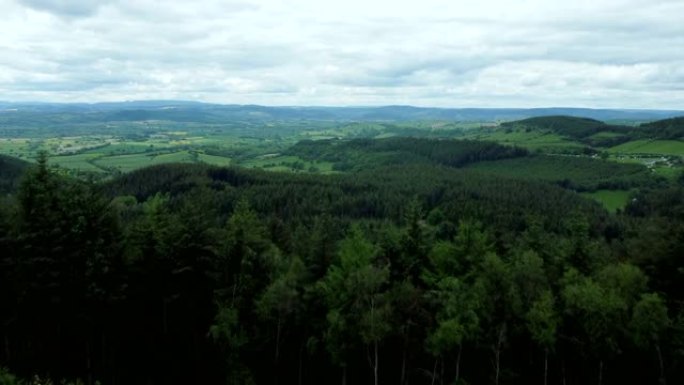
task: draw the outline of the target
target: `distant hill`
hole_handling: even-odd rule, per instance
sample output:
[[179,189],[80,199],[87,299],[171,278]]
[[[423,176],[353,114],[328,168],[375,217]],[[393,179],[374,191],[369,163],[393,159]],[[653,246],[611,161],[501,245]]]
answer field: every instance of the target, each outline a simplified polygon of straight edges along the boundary
[[504,108],[428,108],[407,106],[355,107],[303,107],[291,106],[273,107],[253,105],[224,105],[179,101],[135,101],[131,102],[86,104],[82,103],[67,104],[49,103],[14,103],[0,102],[0,127],[4,127],[28,124],[66,124],[114,121],[136,121],[159,120],[182,122],[218,123],[230,120],[257,121],[286,120],[387,121],[427,120],[484,121],[518,120],[532,117],[564,115],[574,117],[584,117],[601,120],[617,120],[646,121],[669,118],[684,114],[682,111],[656,110],[587,109],[583,108],[546,108],[526,109]]
[[584,138],[602,131],[612,129],[609,125],[601,121],[589,118],[566,116],[546,116],[544,117],[536,117],[513,122],[509,122],[501,125],[505,127],[512,127],[549,130],[559,134],[577,139]]
[[502,127],[508,129],[538,130],[552,132],[595,147],[611,147],[632,140],[642,139],[663,140],[684,140],[684,116],[659,120],[642,124],[636,127],[615,125],[609,124],[596,119],[568,116],[544,116],[503,123]]
[[637,136],[647,137],[653,139],[684,139],[684,116],[656,121],[640,125],[636,131]]
[[4,155],[0,155],[0,194],[4,194],[12,192],[18,187],[20,179],[26,169],[29,165],[29,163],[14,157]]

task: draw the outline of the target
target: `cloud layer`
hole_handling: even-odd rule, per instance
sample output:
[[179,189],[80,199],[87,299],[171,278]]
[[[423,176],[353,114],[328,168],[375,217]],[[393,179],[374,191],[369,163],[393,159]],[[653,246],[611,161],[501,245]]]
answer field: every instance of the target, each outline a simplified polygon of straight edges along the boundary
[[251,103],[271,105],[371,105],[404,104],[452,107],[516,107],[561,106],[683,109],[684,105],[684,2],[677,0],[576,0],[570,3],[541,0],[426,0],[414,2],[352,0],[340,1],[284,0],[250,1],[103,0],[99,1],[57,0],[0,0],[4,15],[0,21],[0,100],[83,101],[87,102],[144,99],[179,99],[226,103]]

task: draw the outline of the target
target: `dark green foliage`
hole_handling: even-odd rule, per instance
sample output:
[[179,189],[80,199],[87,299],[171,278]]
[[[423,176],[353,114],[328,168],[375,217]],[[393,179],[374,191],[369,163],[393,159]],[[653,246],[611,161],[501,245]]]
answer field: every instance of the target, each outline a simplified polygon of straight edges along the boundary
[[660,120],[648,123],[642,124],[635,131],[635,135],[640,138],[663,139],[684,139],[684,117],[677,117],[668,119]]
[[[26,173],[19,189],[0,203],[0,363],[21,378],[81,378],[83,383],[170,384],[207,383],[251,384],[392,383],[552,383],[581,384],[600,381],[611,384],[661,381],[682,382],[682,315],[684,228],[684,193],[681,186],[653,184],[635,194],[625,211],[613,215],[568,189],[521,175],[500,175],[460,166],[473,162],[496,163],[538,159],[501,146],[468,142],[403,139],[302,144],[298,151],[309,151],[312,157],[333,157],[336,149],[369,162],[356,172],[333,175],[287,174],[200,165],[166,165],[140,170],[100,185],[65,177],[48,168],[44,156]],[[570,165],[563,170],[560,159],[553,165],[580,185],[596,182]],[[0,381],[17,381],[6,372],[0,371]],[[640,180],[639,173],[614,176]]]
[[501,126],[515,128],[542,130],[548,130],[570,138],[581,139],[602,131],[607,131],[608,127],[605,123],[594,119],[584,118],[569,116],[546,116],[542,117],[537,117],[511,122],[505,123]]
[[29,165],[28,163],[13,157],[2,155],[0,155],[0,194],[4,194],[12,192],[18,188],[20,179],[26,169]]
[[309,141],[301,141],[287,151],[287,154],[300,156],[305,159],[315,159],[329,161],[334,163],[334,168],[341,171],[359,170],[388,165],[426,163],[438,164],[453,167],[459,167],[479,161],[492,160],[525,156],[527,151],[520,148],[502,146],[492,142],[485,142],[461,140],[433,140],[417,138],[387,138],[378,140],[366,139],[356,139],[347,141],[333,140]]
[[636,187],[652,186],[664,182],[641,164],[627,164],[576,156],[563,156],[537,155],[522,158],[476,163],[468,168],[492,175],[498,175],[504,177],[514,177],[524,179],[547,181],[568,189],[579,191],[593,191],[604,189],[624,190]]
[[[567,116],[543,116],[505,123],[501,126],[509,128],[540,130],[548,130],[567,137],[602,146],[613,146],[632,139],[655,139],[674,140],[684,138],[684,117],[677,117],[644,123],[635,128],[623,126],[610,125],[598,120],[586,118]],[[599,142],[589,137],[600,132],[606,132],[620,134],[611,138],[606,138]]]

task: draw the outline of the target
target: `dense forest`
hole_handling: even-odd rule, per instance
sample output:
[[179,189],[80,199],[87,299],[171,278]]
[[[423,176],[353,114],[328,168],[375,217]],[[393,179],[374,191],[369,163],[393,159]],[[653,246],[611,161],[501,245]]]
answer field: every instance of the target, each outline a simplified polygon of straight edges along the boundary
[[298,156],[306,160],[326,161],[333,162],[333,169],[343,171],[358,170],[376,168],[380,165],[415,164],[422,163],[434,164],[455,167],[460,167],[481,161],[512,158],[525,156],[529,153],[521,148],[503,146],[492,142],[480,141],[393,137],[381,139],[327,140],[308,140],[300,141],[285,152],[285,154]]
[[601,121],[589,118],[566,116],[546,116],[544,117],[535,117],[518,121],[508,122],[502,124],[503,127],[510,128],[541,129],[548,129],[559,134],[578,139],[583,139],[599,132],[625,130],[624,127],[613,126]]
[[87,384],[425,384],[678,384],[684,382],[684,181],[646,181],[643,173],[626,171],[619,183],[639,187],[625,209],[613,214],[574,192],[574,185],[496,173],[469,165],[527,161],[527,151],[486,143],[394,138],[385,140],[303,142],[289,150],[301,157],[333,161],[348,172],[328,175],[279,173],[197,164],[174,164],[149,167],[100,182],[72,178],[48,166],[46,153],[33,166],[1,160],[4,194],[0,203],[0,340],[0,384],[72,381]]

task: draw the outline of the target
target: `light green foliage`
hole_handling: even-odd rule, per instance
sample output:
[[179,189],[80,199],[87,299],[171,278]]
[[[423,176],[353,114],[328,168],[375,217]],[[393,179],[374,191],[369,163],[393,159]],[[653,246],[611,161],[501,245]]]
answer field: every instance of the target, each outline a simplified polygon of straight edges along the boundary
[[239,323],[239,316],[237,308],[226,306],[224,307],[220,307],[217,314],[213,325],[211,326],[209,331],[212,338],[220,345],[231,350],[237,350],[243,346],[247,341],[247,337],[242,327]]
[[647,282],[647,278],[643,272],[634,265],[623,263],[609,265],[600,270],[597,275],[596,280],[607,290],[616,295],[630,307],[638,300],[640,295],[646,288]]
[[253,385],[254,383],[252,376],[249,370],[240,359],[240,349],[249,342],[248,336],[239,320],[239,311],[235,307],[229,306],[219,306],[215,319],[209,330],[209,334],[217,345],[224,351],[225,356],[228,361],[227,380],[228,384],[238,384]]
[[427,341],[428,348],[434,356],[438,356],[454,350],[466,340],[474,338],[478,330],[479,318],[476,312],[477,303],[470,288],[462,281],[454,277],[442,277],[428,294],[438,309],[436,317],[437,325],[436,329],[428,336]]
[[275,325],[275,361],[278,362],[280,354],[280,345],[284,328],[296,320],[298,313],[303,310],[304,304],[302,299],[304,278],[306,270],[304,265],[299,258],[293,257],[289,262],[280,260],[275,263],[273,277],[270,283],[256,301],[256,311],[259,318]]
[[533,303],[526,315],[528,329],[534,341],[545,349],[551,349],[555,346],[558,326],[560,321],[556,308],[555,300],[553,294],[550,290],[545,290]]
[[236,204],[233,213],[227,223],[227,246],[230,252],[240,253],[241,255],[254,256],[260,251],[267,247],[266,234],[266,230],[262,223],[254,211],[250,209],[249,202],[245,199],[239,199]]
[[501,355],[508,342],[516,311],[520,307],[521,300],[516,290],[514,281],[509,264],[494,253],[486,253],[478,266],[473,289],[478,302],[477,308],[482,327],[486,332],[482,334],[482,341],[490,347],[493,354],[493,370],[494,384],[498,385],[501,371]]
[[239,301],[243,307],[252,301],[244,295],[256,295],[264,288],[266,278],[265,273],[273,269],[281,258],[281,252],[268,240],[266,228],[263,223],[249,205],[246,199],[239,199],[236,204],[233,213],[227,223],[226,228],[226,240],[220,263],[230,277],[225,277],[226,281],[232,283],[232,289],[219,294],[224,298],[231,297],[231,302]]
[[356,341],[368,344],[377,343],[385,337],[390,330],[390,306],[385,288],[389,280],[389,266],[379,265],[375,260],[377,248],[365,239],[358,228],[354,228],[349,236],[340,243],[338,259],[328,270],[327,274],[319,284],[328,307],[328,328],[326,335],[329,351],[338,363],[344,367],[346,351]]
[[[169,253],[171,248],[169,236],[170,232],[171,218],[166,205],[169,199],[168,194],[157,193],[149,198],[141,204],[141,209],[143,214],[140,218],[130,230],[128,236],[130,240],[127,252],[129,258],[135,259],[163,257]],[[133,203],[129,200],[128,205]]]
[[614,352],[617,348],[618,330],[617,326],[628,310],[627,302],[619,296],[617,292],[605,288],[591,278],[583,276],[574,270],[570,270],[563,278],[564,287],[562,291],[566,312],[578,319],[592,349],[597,354]]
[[546,273],[544,269],[544,261],[535,251],[525,251],[514,256],[509,264],[510,273],[513,286],[517,299],[512,303],[520,307],[514,309],[516,313],[522,317],[523,313],[533,305],[548,286]]
[[487,232],[483,230],[481,223],[464,220],[459,222],[458,230],[453,242],[456,254],[471,266],[477,264],[484,256],[493,251],[493,245]]
[[661,349],[661,342],[666,332],[671,325],[671,321],[668,315],[668,310],[664,300],[657,293],[643,294],[634,307],[631,320],[629,325],[629,329],[632,339],[637,346],[645,350],[649,350],[655,348],[660,369],[659,382],[665,384],[665,378],[666,374],[663,355]]
[[671,324],[670,318],[668,317],[666,303],[657,293],[648,293],[642,295],[640,299],[634,307],[630,324],[629,326],[632,333],[632,337],[636,345],[644,348],[648,348],[660,342],[665,332]]
[[512,272],[510,265],[493,252],[489,252],[484,255],[475,272],[475,281],[474,288],[478,294],[479,307],[483,319],[493,325],[506,323],[514,315],[513,310],[520,307],[520,298],[514,286],[514,282]]
[[278,263],[281,266],[276,266],[274,276],[271,282],[258,299],[256,303],[257,313],[264,319],[284,319],[295,313],[301,304],[298,302],[300,298],[305,271],[305,267],[300,258],[294,257],[289,262],[285,261]]
[[[438,280],[440,275],[445,274],[452,274],[456,275],[461,269],[461,264],[465,261],[461,261],[462,255],[458,253],[460,250],[453,242],[447,241],[438,241],[433,246],[429,255],[429,260],[433,267],[434,271],[439,276],[427,278],[433,280]],[[426,272],[423,276],[434,274],[431,272]]]

